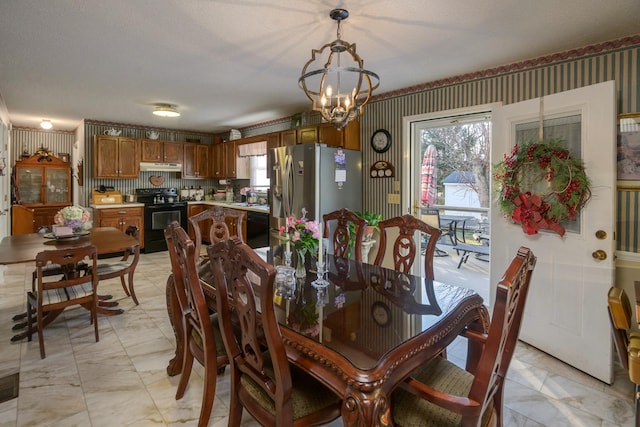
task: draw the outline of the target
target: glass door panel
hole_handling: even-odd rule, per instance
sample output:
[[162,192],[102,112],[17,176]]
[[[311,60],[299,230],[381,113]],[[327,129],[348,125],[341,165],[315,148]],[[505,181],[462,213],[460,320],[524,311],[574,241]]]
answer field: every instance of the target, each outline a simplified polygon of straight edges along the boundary
[[46,203],[66,203],[69,199],[69,181],[68,170],[64,169],[47,169],[46,196]]
[[19,193],[18,198],[24,203],[42,203],[42,178],[43,168],[19,168],[17,172],[18,174],[18,189]]

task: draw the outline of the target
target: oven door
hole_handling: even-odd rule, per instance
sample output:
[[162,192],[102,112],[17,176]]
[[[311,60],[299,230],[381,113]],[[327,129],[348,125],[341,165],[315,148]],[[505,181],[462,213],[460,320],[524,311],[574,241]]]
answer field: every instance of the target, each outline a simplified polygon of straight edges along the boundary
[[166,250],[167,248],[164,236],[164,230],[172,221],[178,221],[185,230],[187,229],[187,209],[186,205],[181,205],[166,204],[162,205],[151,205],[145,206],[145,229],[144,233],[145,249],[146,253]]

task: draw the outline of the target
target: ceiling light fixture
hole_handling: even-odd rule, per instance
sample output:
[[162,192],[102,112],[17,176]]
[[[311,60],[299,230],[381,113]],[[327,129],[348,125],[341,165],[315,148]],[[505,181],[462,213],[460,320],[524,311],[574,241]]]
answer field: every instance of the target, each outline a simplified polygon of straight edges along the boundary
[[178,117],[181,115],[174,106],[173,106],[169,104],[156,104],[155,108],[154,109],[153,114],[162,117]]
[[43,119],[40,124],[40,127],[43,129],[51,129],[53,126],[51,120],[45,119]]
[[[350,15],[346,9],[335,9],[330,12],[329,16],[337,22],[337,40],[326,44],[319,49],[313,49],[311,58],[302,69],[302,74],[298,81],[299,85],[312,102],[312,110],[320,112],[324,120],[333,124],[336,128],[341,129],[358,114],[362,114],[364,105],[369,101],[372,91],[379,87],[379,78],[377,74],[363,68],[363,61],[356,52],[356,45],[341,40],[340,23]],[[310,67],[317,61],[316,70]]]

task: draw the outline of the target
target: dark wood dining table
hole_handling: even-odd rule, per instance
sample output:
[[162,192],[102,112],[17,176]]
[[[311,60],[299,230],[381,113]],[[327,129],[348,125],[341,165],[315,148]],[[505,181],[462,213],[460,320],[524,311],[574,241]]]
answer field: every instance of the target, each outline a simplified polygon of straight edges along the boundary
[[[342,418],[345,426],[392,426],[389,394],[418,367],[441,353],[466,328],[487,331],[489,315],[481,297],[472,290],[401,273],[373,265],[328,256],[328,288],[317,289],[310,283],[318,277],[311,269],[306,279],[299,279],[294,288],[277,288],[274,298],[289,361],[319,380],[343,399]],[[176,354],[167,367],[168,375],[179,375],[182,364],[180,313],[171,276],[167,283],[167,300],[169,313],[176,335]],[[211,282],[210,267],[205,263],[200,273],[209,307],[215,308],[215,290],[207,284]],[[474,364],[481,350],[470,343],[468,363]]]
[[[88,234],[76,236],[69,238],[57,239],[50,235],[36,233],[6,236],[0,242],[0,265],[4,265],[33,262],[35,268],[35,260],[38,253],[45,250],[57,249],[90,245],[96,246],[99,255],[105,255],[123,252],[128,248],[135,247],[134,257],[139,258],[139,243],[135,238],[114,227],[97,227],[89,230]],[[112,308],[118,305],[117,301],[108,301],[110,296],[102,295],[98,310],[99,314],[114,315],[123,313],[122,309]],[[12,341],[23,339],[26,335],[26,331],[12,337]],[[16,319],[22,316],[16,315]]]

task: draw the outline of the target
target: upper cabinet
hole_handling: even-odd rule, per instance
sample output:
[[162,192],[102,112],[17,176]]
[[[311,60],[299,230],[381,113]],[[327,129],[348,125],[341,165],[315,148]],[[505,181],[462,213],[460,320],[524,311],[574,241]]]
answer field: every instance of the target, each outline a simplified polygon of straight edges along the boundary
[[288,146],[295,145],[297,142],[297,133],[296,129],[292,129],[280,132],[280,146]]
[[178,142],[177,142],[143,139],[141,142],[141,162],[182,163],[183,157],[183,144]]
[[318,135],[318,126],[310,126],[296,129],[297,137],[297,143],[299,144],[312,143],[319,142]]
[[182,175],[182,179],[205,179],[213,177],[211,172],[212,166],[210,159],[210,144],[192,143],[184,144]]
[[278,145],[270,145],[275,143],[268,143],[270,148],[277,146],[284,146],[309,143],[323,143],[329,146],[340,147],[348,149],[361,150],[360,139],[360,125],[358,121],[354,120],[341,130],[337,130],[333,125],[327,123],[282,131],[278,133],[265,135],[265,137],[273,135],[279,137]]
[[65,206],[70,204],[71,200],[71,180],[70,163],[61,160],[54,156],[44,157],[36,155],[21,161],[17,161],[15,166],[16,176],[15,180],[16,190],[16,196],[21,204],[32,207],[37,206]]
[[213,177],[217,179],[225,179],[238,178],[237,171],[237,140],[232,140],[221,143],[217,143],[212,146],[213,168]]
[[94,168],[93,178],[138,178],[139,174],[140,150],[139,141],[137,139],[99,135],[94,136],[93,164]]
[[323,123],[318,126],[318,142],[327,144],[329,146],[341,147],[346,149],[361,150],[360,137],[360,126],[358,121],[352,120],[341,130],[339,130],[329,123]]

